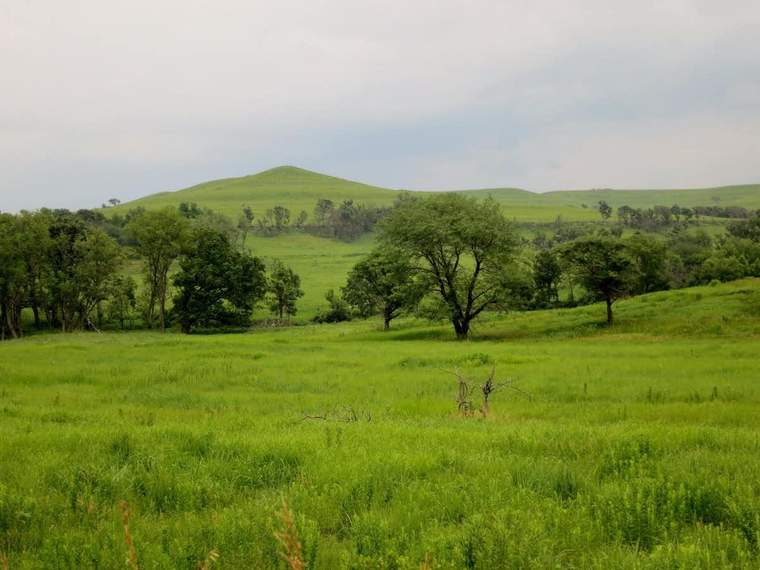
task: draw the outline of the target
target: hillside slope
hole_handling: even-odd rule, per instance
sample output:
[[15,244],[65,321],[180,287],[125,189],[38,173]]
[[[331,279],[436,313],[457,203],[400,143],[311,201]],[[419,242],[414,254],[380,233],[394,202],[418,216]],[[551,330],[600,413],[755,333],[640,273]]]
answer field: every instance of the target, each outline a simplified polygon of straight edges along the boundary
[[[277,205],[284,205],[295,215],[303,209],[310,214],[319,198],[327,198],[334,201],[351,200],[377,206],[390,205],[400,190],[389,189],[326,175],[291,166],[282,166],[247,176],[210,181],[182,190],[154,194],[122,205],[111,211],[121,211],[138,206],[153,208],[177,205],[182,202],[193,202],[235,217],[243,204],[250,205],[258,215]],[[569,221],[597,220],[598,214],[593,206],[603,199],[613,206],[650,207],[656,205],[706,206],[713,205],[760,208],[760,184],[711,188],[671,190],[595,190],[559,191],[540,194],[516,188],[473,189],[460,191],[478,197],[492,196],[502,206],[507,217],[522,221],[550,221],[560,216]]]

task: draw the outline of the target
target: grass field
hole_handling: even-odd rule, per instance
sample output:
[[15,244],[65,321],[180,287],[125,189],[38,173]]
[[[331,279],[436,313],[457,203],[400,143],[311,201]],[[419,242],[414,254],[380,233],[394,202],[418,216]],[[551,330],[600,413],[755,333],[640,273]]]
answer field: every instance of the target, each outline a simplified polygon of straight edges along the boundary
[[[374,206],[391,205],[399,191],[377,187],[288,166],[283,166],[248,176],[211,181],[183,190],[156,194],[122,205],[110,211],[122,211],[139,206],[154,208],[177,205],[181,202],[193,202],[237,218],[243,204],[249,204],[259,216],[274,205],[284,205],[290,209],[294,218],[302,209],[311,215],[318,198],[328,198],[337,202],[348,199]],[[685,207],[717,205],[760,208],[760,184],[751,185],[682,190],[623,190],[558,191],[541,194],[513,188],[499,188],[462,191],[478,197],[491,196],[502,205],[508,218],[520,221],[549,222],[559,216],[568,221],[587,221],[600,219],[595,207],[599,200],[605,200],[615,208],[625,204],[634,207],[670,206],[676,203]]]
[[[284,525],[276,515],[285,499],[291,509],[308,568],[757,568],[760,564],[760,391],[757,349],[760,344],[760,279],[649,295],[618,303],[615,329],[600,328],[602,306],[490,317],[478,325],[472,342],[455,342],[448,327],[408,321],[386,334],[373,322],[301,327],[244,334],[188,337],[150,333],[43,335],[0,345],[0,544],[10,568],[124,568],[128,557],[120,501],[126,501],[131,512],[129,526],[140,568],[195,568],[214,550],[217,568],[284,568],[274,535]],[[447,370],[459,367],[474,379],[483,379],[493,365],[499,378],[510,378],[532,398],[508,390],[494,393],[489,418],[461,417],[455,408],[456,383]]]

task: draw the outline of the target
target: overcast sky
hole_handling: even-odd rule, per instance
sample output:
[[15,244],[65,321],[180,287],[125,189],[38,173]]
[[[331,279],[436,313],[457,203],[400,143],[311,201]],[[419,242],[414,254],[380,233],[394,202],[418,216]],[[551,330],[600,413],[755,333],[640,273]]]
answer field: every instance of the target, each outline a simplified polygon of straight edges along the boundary
[[760,181],[760,3],[756,0],[559,1],[466,0],[344,1],[237,0],[0,0],[0,211],[50,206],[95,207],[112,196],[125,200],[160,191],[177,189],[210,179],[243,175],[286,163],[389,187],[432,189],[513,186],[536,190],[600,187],[691,187]]

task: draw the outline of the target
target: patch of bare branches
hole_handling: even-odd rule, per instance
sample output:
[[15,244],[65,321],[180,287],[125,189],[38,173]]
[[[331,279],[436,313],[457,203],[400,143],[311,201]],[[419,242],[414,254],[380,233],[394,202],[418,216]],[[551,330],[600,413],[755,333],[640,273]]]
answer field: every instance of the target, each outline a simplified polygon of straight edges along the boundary
[[351,406],[343,406],[318,415],[304,415],[301,419],[301,421],[315,420],[320,421],[327,421],[347,423],[353,423],[361,421],[371,422],[372,416],[370,412],[365,410],[357,410]]
[[[495,380],[495,367],[493,367],[490,372],[484,383],[479,386],[481,397],[481,405],[479,411],[483,418],[488,416],[490,412],[490,397],[495,392],[503,390],[512,390],[532,401],[532,396],[515,385],[515,380],[510,378],[499,381]],[[476,410],[472,399],[472,395],[474,388],[477,384],[463,375],[459,368],[453,371],[443,370],[457,377],[457,397],[456,399],[458,411],[463,416],[471,416],[475,414]]]

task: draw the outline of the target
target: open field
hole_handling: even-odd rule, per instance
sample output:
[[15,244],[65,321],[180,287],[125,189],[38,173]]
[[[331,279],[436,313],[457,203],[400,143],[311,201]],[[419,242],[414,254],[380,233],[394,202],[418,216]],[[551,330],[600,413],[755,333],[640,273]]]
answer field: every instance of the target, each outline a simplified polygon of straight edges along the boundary
[[[125,499],[131,512],[130,527],[140,568],[195,568],[213,549],[219,556],[214,568],[282,568],[274,533],[283,527],[276,515],[284,497],[291,508],[308,568],[757,568],[760,563],[760,375],[760,279],[649,295],[619,303],[615,329],[600,328],[601,306],[489,318],[478,325],[472,342],[453,342],[450,327],[407,322],[386,334],[374,322],[302,327],[237,335],[189,336],[150,333],[43,335],[0,345],[0,548],[12,568],[123,568],[128,555],[119,503]],[[533,398],[509,391],[495,392],[489,418],[461,417],[455,409],[456,381],[444,369],[458,368],[480,381],[493,366]]]
[[[318,198],[328,198],[334,201],[351,200],[375,206],[391,205],[400,190],[387,189],[325,175],[286,165],[249,176],[211,181],[183,190],[155,194],[120,206],[112,211],[122,211],[139,206],[154,208],[177,205],[181,202],[193,202],[236,218],[243,204],[249,204],[259,216],[274,205],[282,205],[290,209],[294,218],[302,209],[311,215]],[[587,221],[600,219],[595,207],[599,200],[606,200],[611,206],[651,207],[657,205],[672,206],[675,202],[684,207],[719,205],[724,206],[741,206],[752,209],[760,208],[760,184],[714,188],[679,190],[610,190],[560,191],[541,194],[513,188],[499,188],[462,191],[468,194],[482,198],[490,195],[503,206],[506,217],[520,221],[549,222],[559,216],[568,221]]]

